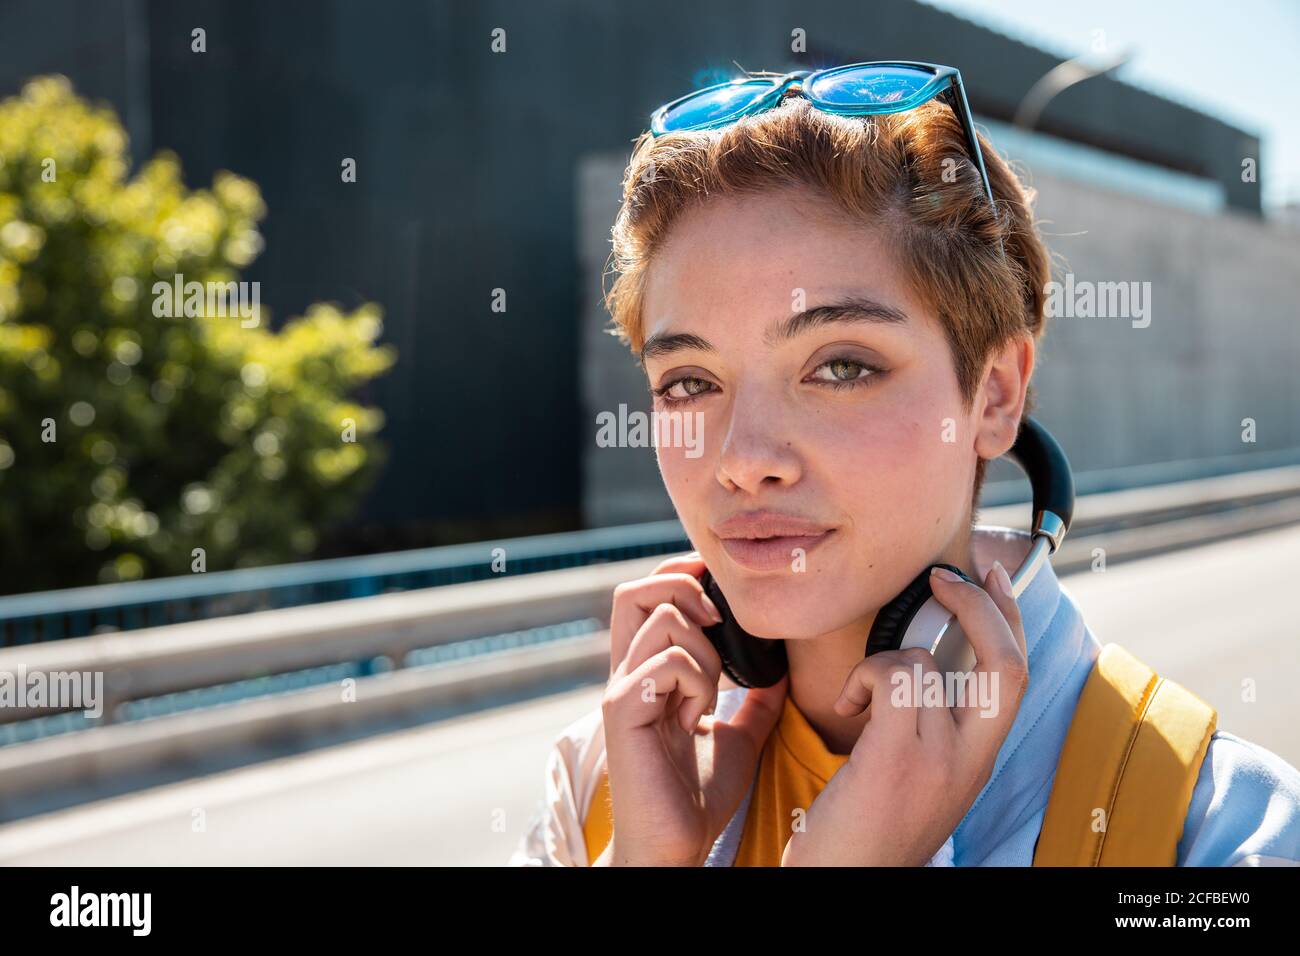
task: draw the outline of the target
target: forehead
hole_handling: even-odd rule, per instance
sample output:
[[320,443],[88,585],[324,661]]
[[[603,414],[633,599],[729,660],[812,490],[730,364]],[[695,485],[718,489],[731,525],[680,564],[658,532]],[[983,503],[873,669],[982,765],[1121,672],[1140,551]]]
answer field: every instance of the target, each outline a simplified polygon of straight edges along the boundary
[[643,305],[644,337],[684,325],[725,319],[730,327],[742,318],[746,326],[761,327],[794,311],[797,291],[802,290],[808,307],[822,298],[860,293],[920,319],[922,312],[895,257],[889,252],[886,228],[852,221],[827,199],[801,186],[741,196],[716,196],[679,214],[648,270]]

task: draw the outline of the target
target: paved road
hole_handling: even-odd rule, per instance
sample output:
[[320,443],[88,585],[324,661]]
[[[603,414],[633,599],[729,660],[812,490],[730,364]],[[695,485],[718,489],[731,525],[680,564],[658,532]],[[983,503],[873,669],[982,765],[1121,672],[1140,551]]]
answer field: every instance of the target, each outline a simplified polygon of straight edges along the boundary
[[[316,865],[496,865],[508,858],[540,794],[544,759],[552,738],[569,722],[598,705],[600,688],[592,688],[105,801],[0,827],[0,864],[108,865],[226,865],[249,864]],[[1300,526],[1068,577],[1064,580],[1099,640],[1120,642],[1166,675],[1189,686],[1219,710],[1220,726],[1267,747],[1300,766],[1300,622],[1293,607],[1300,554]],[[1254,701],[1243,700],[1244,682],[1253,682]]]

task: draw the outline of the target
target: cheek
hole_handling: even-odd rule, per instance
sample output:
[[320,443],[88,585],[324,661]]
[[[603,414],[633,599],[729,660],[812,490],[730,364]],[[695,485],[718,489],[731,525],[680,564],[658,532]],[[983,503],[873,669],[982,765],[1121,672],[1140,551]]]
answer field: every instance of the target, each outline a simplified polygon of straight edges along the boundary
[[896,401],[846,406],[821,414],[805,433],[808,448],[813,448],[819,463],[817,471],[834,490],[833,494],[854,517],[858,533],[890,551],[903,547],[904,538],[915,535],[918,545],[929,546],[958,524],[973,475],[969,459],[973,437],[959,407],[920,389],[917,394],[899,395]]
[[821,465],[818,470],[835,490],[835,496],[864,526],[861,530],[882,530],[897,525],[907,525],[913,506],[926,497],[928,477],[927,456],[933,443],[923,421],[910,415],[881,415],[874,409],[872,414],[857,414],[853,422],[840,422],[834,427],[820,427],[809,437],[815,442]]
[[656,446],[656,457],[663,482],[676,511],[690,532],[693,516],[703,508],[709,481],[714,472],[713,458],[708,442],[701,441],[692,443],[671,444],[665,443]]

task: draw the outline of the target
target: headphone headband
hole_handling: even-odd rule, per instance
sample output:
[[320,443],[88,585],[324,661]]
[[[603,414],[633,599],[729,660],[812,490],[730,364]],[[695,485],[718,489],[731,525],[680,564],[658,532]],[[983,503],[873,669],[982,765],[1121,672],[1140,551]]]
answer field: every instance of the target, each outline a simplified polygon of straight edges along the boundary
[[1049,432],[1029,416],[1023,416],[1015,443],[1007,454],[1026,474],[1031,484],[1033,503],[1032,535],[1047,537],[1052,554],[1058,549],[1072,522],[1075,495],[1071,470],[1063,450]]

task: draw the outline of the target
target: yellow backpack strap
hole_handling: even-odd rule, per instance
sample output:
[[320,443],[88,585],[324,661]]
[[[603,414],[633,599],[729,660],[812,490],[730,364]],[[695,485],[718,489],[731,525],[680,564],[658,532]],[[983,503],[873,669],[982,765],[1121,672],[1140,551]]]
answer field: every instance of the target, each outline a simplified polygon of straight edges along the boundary
[[1120,646],[1108,643],[1102,650],[1083,688],[1061,754],[1033,861],[1034,866],[1173,866],[1191,796],[1211,737],[1217,727],[1217,711],[1182,686],[1160,676]]

